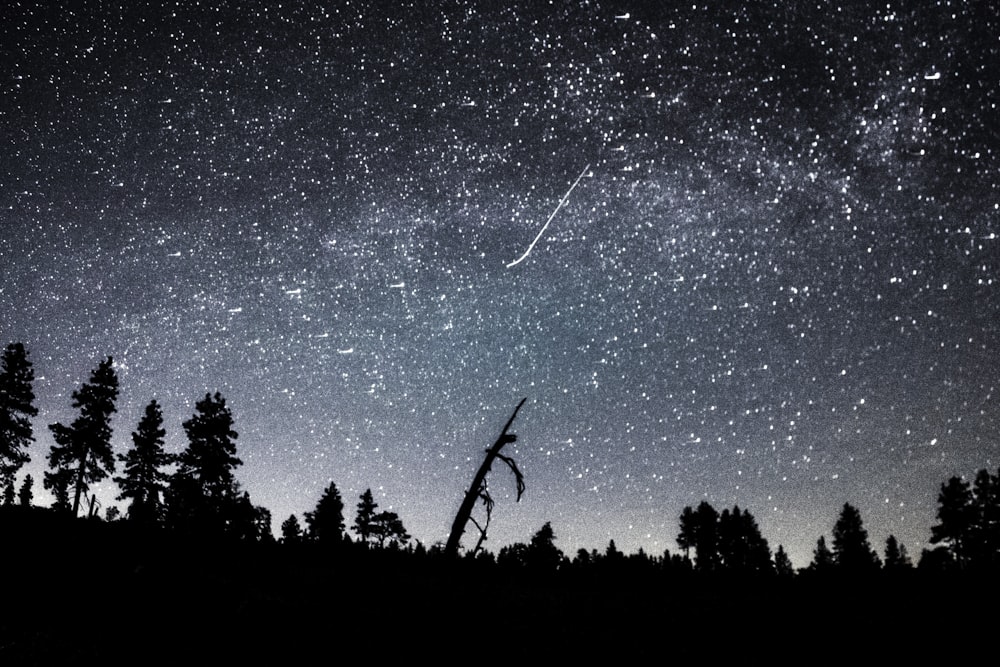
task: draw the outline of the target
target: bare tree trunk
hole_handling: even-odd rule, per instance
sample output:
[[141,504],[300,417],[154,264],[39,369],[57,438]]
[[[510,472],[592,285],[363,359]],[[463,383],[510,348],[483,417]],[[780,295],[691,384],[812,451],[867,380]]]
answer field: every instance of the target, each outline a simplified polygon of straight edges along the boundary
[[[516,435],[507,433],[519,411],[527,399],[525,397],[516,407],[492,447],[487,451],[485,459],[476,474],[455,517],[445,549],[445,553],[451,555],[457,555],[461,538],[469,521],[477,499],[483,499],[489,513],[493,503],[485,487],[486,476],[490,470],[495,459],[499,457],[511,468],[517,479],[518,501],[524,489],[523,477],[513,460],[500,454],[501,449],[508,443],[516,441]],[[485,527],[480,527],[481,535],[479,541],[479,546],[485,539]]]

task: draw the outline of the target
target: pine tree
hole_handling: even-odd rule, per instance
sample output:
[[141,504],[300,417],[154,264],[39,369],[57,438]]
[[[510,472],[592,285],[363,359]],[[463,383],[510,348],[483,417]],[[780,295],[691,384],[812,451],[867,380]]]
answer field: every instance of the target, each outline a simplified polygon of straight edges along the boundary
[[977,566],[987,568],[995,566],[1000,559],[1000,478],[991,474],[985,469],[980,469],[977,474],[972,487],[973,501],[973,524],[972,528],[970,556]]
[[790,559],[784,550],[782,545],[779,545],[774,555],[774,570],[778,577],[783,578],[790,578],[794,576],[794,569]]
[[248,492],[239,493],[239,486],[237,482],[235,489],[234,500],[223,508],[223,516],[225,523],[225,533],[231,538],[244,542],[261,542],[273,537],[270,533],[270,512],[264,508],[253,505]]
[[70,500],[70,487],[72,479],[72,471],[68,469],[61,469],[53,471],[45,471],[43,481],[43,487],[48,489],[52,492],[54,499],[51,509],[58,513],[70,513],[73,509]]
[[158,524],[162,519],[162,499],[170,476],[161,469],[172,463],[175,457],[165,452],[163,446],[166,432],[162,427],[163,420],[161,408],[154,399],[146,407],[145,412],[136,429],[132,434],[133,448],[117,458],[124,464],[124,476],[114,478],[122,490],[118,500],[132,500],[127,514],[131,521],[145,525]]
[[835,564],[835,559],[833,554],[828,547],[826,543],[825,536],[819,536],[816,547],[813,552],[813,559],[809,566],[809,570],[819,573],[825,573],[831,570]]
[[10,343],[5,350],[0,365],[0,484],[5,486],[8,480],[12,483],[21,466],[29,460],[29,456],[24,450],[34,439],[30,418],[37,415],[37,410],[33,405],[35,397],[32,388],[34,373],[23,344],[19,343]]
[[281,524],[281,540],[283,544],[300,544],[303,540],[302,530],[296,515],[292,514]]
[[719,551],[719,538],[718,527],[719,513],[706,501],[701,501],[693,513],[694,524],[693,529],[693,542],[696,552],[695,568],[700,571],[713,571],[719,568],[721,561]]
[[372,535],[378,542],[380,548],[384,548],[387,543],[394,546],[404,546],[409,541],[410,537],[397,513],[389,511],[384,511],[377,514],[374,518],[372,524]]
[[171,477],[167,493],[167,518],[171,527],[197,532],[228,533],[227,524],[231,514],[237,511],[241,495],[232,470],[243,463],[236,455],[235,439],[239,436],[233,429],[233,419],[224,399],[217,391],[214,395],[206,394],[204,399],[197,402],[195,414],[182,424],[188,438],[188,446],[177,458],[178,468]]
[[730,571],[744,573],[770,573],[773,568],[770,551],[767,541],[761,534],[758,526],[751,513],[734,506],[732,511],[724,510],[718,521],[718,548],[722,568]]
[[33,492],[32,488],[33,484],[33,478],[29,473],[24,479],[18,493],[18,501],[21,507],[30,507],[33,499]]
[[357,506],[357,514],[352,528],[364,544],[367,544],[373,533],[374,520],[376,515],[377,503],[374,502],[370,487],[360,497],[360,501]]
[[13,478],[6,480],[3,491],[3,506],[13,506],[16,493]]
[[833,549],[834,557],[837,567],[843,571],[858,573],[870,572],[879,568],[881,564],[876,553],[869,544],[867,532],[864,528],[859,510],[846,502],[833,529]]
[[888,572],[895,572],[907,570],[913,568],[904,545],[899,544],[894,535],[890,534],[886,541],[884,556],[884,569]]
[[69,485],[74,488],[73,514],[78,515],[80,499],[89,489],[89,485],[104,480],[115,468],[115,460],[110,441],[112,432],[110,421],[111,414],[116,412],[115,403],[118,396],[118,379],[113,367],[112,358],[108,357],[93,372],[89,381],[72,393],[73,407],[80,409],[80,414],[69,427],[59,423],[50,425],[55,442],[48,455],[49,465],[53,470],[45,473],[44,487],[54,490],[58,506],[65,500],[59,496],[68,493]]
[[343,542],[345,527],[343,512],[344,506],[342,498],[335,484],[332,481],[324,491],[314,511],[305,514],[309,537],[318,543],[325,545],[335,545]]
[[532,537],[524,554],[526,564],[537,571],[544,572],[553,572],[560,566],[564,556],[562,552],[555,544],[555,534],[550,522],[546,522]]
[[266,507],[260,506],[254,506],[254,519],[258,541],[267,544],[273,544],[275,540],[272,528],[272,514]]
[[955,475],[942,485],[938,498],[939,505],[937,516],[939,523],[931,527],[931,544],[944,543],[953,558],[960,567],[965,567],[968,562],[970,549],[974,541],[973,534],[976,521],[976,511],[970,486],[968,482]]

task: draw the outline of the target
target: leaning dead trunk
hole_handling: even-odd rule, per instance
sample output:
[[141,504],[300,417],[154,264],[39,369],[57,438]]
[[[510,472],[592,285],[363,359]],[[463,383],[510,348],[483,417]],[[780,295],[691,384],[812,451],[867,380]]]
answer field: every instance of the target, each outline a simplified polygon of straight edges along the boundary
[[[518,412],[525,402],[525,397],[516,407],[497,439],[487,453],[471,484],[455,517],[445,549],[446,554],[457,555],[461,538],[469,521],[473,521],[479,531],[479,538],[473,552],[478,551],[485,539],[494,502],[489,494],[486,478],[494,460],[498,458],[508,465],[515,476],[517,487],[518,502],[525,488],[523,476],[513,459],[500,453],[501,449],[508,443],[516,441],[516,435],[507,433]],[[486,518],[482,526],[472,518],[472,511],[477,500],[482,500],[486,509]]]

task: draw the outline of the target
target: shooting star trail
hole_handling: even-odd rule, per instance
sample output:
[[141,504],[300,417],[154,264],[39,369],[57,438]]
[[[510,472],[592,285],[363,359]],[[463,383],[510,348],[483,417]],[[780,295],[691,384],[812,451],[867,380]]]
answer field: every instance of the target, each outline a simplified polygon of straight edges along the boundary
[[583,170],[562,198],[557,206],[550,215],[538,234],[525,251],[518,259],[506,264],[506,268],[510,268],[520,263],[528,256],[555,216],[564,205],[572,192],[589,169],[591,165],[587,164]]

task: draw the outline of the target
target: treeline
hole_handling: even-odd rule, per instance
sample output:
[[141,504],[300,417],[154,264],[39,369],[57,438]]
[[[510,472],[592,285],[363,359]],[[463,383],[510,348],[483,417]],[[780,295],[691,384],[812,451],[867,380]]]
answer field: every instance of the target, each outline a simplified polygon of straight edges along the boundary
[[[189,444],[179,455],[165,452],[162,408],[155,399],[150,401],[132,436],[132,447],[124,454],[114,455],[111,445],[111,416],[115,413],[119,382],[110,356],[94,368],[88,381],[72,394],[72,405],[79,413],[69,426],[58,422],[49,426],[55,442],[47,456],[50,470],[45,472],[43,484],[55,496],[51,511],[65,515],[98,518],[96,497],[88,496],[91,485],[107,478],[121,466],[121,474],[113,477],[120,489],[118,499],[128,504],[123,518],[116,506],[106,509],[105,520],[123,520],[142,530],[161,529],[186,536],[219,538],[253,542],[274,542],[271,511],[252,503],[249,494],[241,489],[233,471],[243,463],[237,453],[233,416],[221,393],[207,394],[195,404],[195,413],[182,424]],[[34,372],[23,343],[12,343],[5,349],[0,367],[0,481],[4,505],[32,506],[34,480],[27,474],[15,493],[15,478],[20,468],[28,461],[27,446],[34,440],[31,418],[37,416],[32,387]],[[281,526],[281,542],[291,544],[316,543],[331,545],[350,539],[345,532],[344,505],[336,485],[330,482],[313,511],[304,513],[305,527],[291,514]],[[396,512],[379,511],[369,488],[361,497],[353,528],[360,542],[385,547],[405,546],[410,537]]]
[[[419,554],[444,554],[442,544],[428,548],[412,540],[396,512],[380,511],[369,489],[360,496],[350,534],[344,518],[345,504],[335,484],[330,482],[312,511],[283,520],[278,541],[273,537],[271,511],[253,503],[233,474],[240,464],[232,414],[219,392],[197,400],[193,416],[182,423],[189,444],[178,454],[165,452],[162,407],[151,399],[132,435],[132,448],[116,456],[111,449],[111,419],[118,396],[118,379],[110,356],[94,369],[88,381],[72,394],[72,405],[79,414],[70,424],[55,423],[48,426],[54,437],[43,482],[55,499],[50,511],[62,516],[98,518],[98,504],[89,487],[112,475],[121,490],[118,499],[128,504],[123,517],[115,506],[105,510],[105,521],[123,521],[135,529],[196,538],[226,539],[237,542],[274,543],[290,546],[316,544],[326,547],[356,544]],[[505,546],[495,555],[477,548],[465,551],[465,560],[525,572],[598,571],[627,565],[634,569],[783,578],[829,574],[865,575],[881,571],[904,572],[915,568],[904,546],[890,534],[880,556],[871,545],[858,508],[845,503],[833,527],[831,544],[820,535],[810,564],[797,572],[781,544],[773,552],[750,511],[736,506],[719,511],[704,500],[695,507],[685,507],[679,518],[678,553],[624,555],[611,540],[604,551],[579,549],[571,559],[557,547],[553,528],[548,522],[526,542]],[[1000,561],[1000,476],[981,469],[972,483],[954,476],[940,487],[938,523],[931,528],[932,550],[923,549],[917,567],[934,571],[996,569]],[[3,506],[32,506],[34,480],[27,474],[18,488],[15,476],[29,459],[27,448],[34,439],[31,420],[35,415],[32,365],[23,344],[13,343],[5,348],[0,366],[0,486]]]

